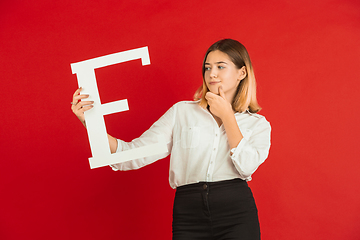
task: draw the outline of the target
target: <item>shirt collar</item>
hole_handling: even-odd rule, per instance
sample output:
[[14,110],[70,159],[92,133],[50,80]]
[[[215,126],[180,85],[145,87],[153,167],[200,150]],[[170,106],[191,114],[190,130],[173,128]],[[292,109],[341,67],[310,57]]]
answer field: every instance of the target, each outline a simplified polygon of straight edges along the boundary
[[259,118],[260,116],[256,113],[252,113],[248,110],[250,109],[244,110],[246,111],[239,113],[241,112],[236,112],[235,115],[240,114],[248,114],[255,117]]

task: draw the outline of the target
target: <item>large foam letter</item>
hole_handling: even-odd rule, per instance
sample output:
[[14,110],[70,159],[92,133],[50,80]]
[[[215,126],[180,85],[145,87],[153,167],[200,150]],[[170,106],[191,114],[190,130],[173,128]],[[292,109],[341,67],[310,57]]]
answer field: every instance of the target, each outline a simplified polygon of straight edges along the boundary
[[109,165],[144,157],[150,156],[167,152],[167,147],[164,139],[160,139],[159,143],[150,145],[112,154],[109,147],[106,128],[103,115],[129,110],[128,106],[127,99],[101,104],[100,98],[96,82],[95,69],[124,62],[137,59],[141,59],[143,65],[151,64],[147,47],[130,50],[108,55],[71,64],[72,73],[77,75],[78,84],[90,97],[85,101],[94,101],[94,107],[90,110],[85,112],[85,117],[89,141],[92,153],[92,158],[89,158],[90,166],[91,168],[95,168]]

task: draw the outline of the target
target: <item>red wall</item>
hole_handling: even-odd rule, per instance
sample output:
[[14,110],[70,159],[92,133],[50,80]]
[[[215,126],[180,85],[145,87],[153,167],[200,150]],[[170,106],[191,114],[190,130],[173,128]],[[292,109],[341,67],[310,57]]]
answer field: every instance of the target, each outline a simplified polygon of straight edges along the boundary
[[190,99],[201,82],[201,66],[203,55],[210,44],[222,38],[234,38],[243,43],[248,49],[252,58],[258,83],[258,99],[263,108],[261,112],[273,124],[272,145],[269,157],[253,176],[251,185],[258,207],[263,240],[360,239],[360,203],[359,118],[360,66],[360,4],[358,0],[252,1],[158,1],[90,1],[68,0],[56,1],[34,0],[30,1],[10,0],[0,2],[0,67],[1,71],[0,144],[1,165],[0,170],[0,239],[171,239],[172,203],[174,192],[168,185],[168,157],[140,170],[127,172],[114,172],[108,167],[90,170],[87,158],[91,156],[86,131],[70,110],[71,97],[77,86],[76,76],[71,74],[70,63],[144,46],[149,46],[151,65],[142,67],[139,60],[95,70],[103,103],[128,98],[130,111],[106,116],[107,130],[116,137],[129,140],[138,136],[145,130],[175,102]]

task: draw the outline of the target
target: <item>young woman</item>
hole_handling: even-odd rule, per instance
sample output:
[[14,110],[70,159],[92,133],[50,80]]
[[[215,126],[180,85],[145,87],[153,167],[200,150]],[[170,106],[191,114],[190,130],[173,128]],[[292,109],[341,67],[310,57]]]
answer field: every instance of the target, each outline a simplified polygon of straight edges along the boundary
[[[168,149],[167,154],[138,159],[110,166],[115,170],[126,170],[137,169],[152,163],[171,154],[170,161],[169,181],[172,188],[176,189],[173,212],[173,240],[212,239],[242,239],[251,240],[260,239],[260,231],[256,205],[247,181],[251,181],[251,176],[259,166],[267,158],[270,146],[270,124],[265,118],[256,113],[261,109],[257,102],[255,77],[248,53],[244,46],[236,40],[225,39],[212,44],[205,54],[202,70],[203,76],[203,83],[195,95],[195,101],[185,101],[177,103],[170,108],[166,113],[138,138],[130,142],[125,142],[108,135],[111,152],[121,151],[146,145],[156,143],[160,137],[165,138]],[[85,126],[84,112],[92,108],[90,101],[84,101],[89,95],[80,95],[81,87],[73,94],[72,110]]]

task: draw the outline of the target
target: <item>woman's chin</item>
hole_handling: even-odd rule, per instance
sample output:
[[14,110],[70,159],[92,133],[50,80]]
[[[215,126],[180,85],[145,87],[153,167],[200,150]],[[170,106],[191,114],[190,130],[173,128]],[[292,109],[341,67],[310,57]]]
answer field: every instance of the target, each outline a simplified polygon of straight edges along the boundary
[[210,92],[215,94],[218,95],[219,93],[218,88],[214,89],[209,88],[211,89],[209,89]]

